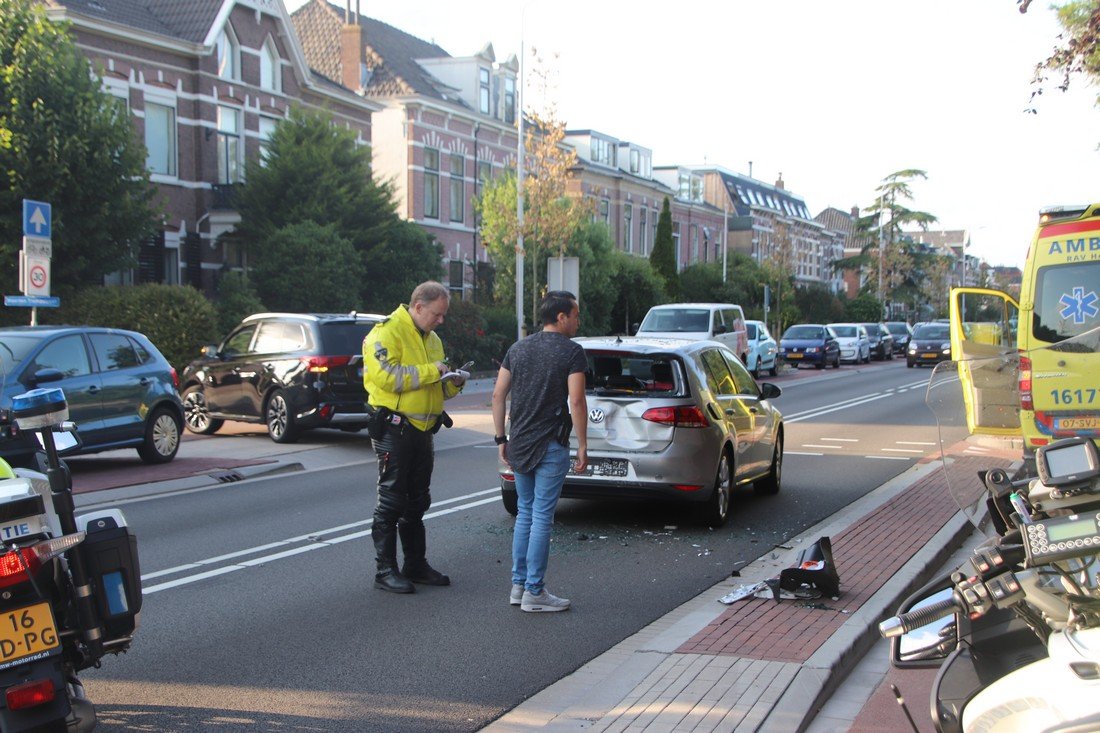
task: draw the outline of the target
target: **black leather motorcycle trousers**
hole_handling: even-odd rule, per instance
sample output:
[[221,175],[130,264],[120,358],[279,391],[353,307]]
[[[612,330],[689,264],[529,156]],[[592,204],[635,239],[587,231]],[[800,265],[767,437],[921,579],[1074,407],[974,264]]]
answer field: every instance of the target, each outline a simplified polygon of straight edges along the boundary
[[396,554],[397,537],[400,535],[405,562],[424,560],[426,549],[425,531],[423,517],[431,504],[430,485],[434,462],[434,443],[432,433],[420,431],[406,422],[401,426],[388,425],[382,439],[373,442],[378,459],[377,503],[373,518],[372,535],[376,551],[377,570],[381,572],[397,569]]

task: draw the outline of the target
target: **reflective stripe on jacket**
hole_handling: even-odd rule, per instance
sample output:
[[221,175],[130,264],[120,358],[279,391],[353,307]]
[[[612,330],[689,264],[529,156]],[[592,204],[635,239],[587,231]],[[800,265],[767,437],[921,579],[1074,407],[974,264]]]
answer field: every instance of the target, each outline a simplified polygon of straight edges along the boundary
[[374,326],[363,341],[364,385],[368,393],[368,403],[375,407],[383,406],[406,416],[416,428],[425,431],[433,428],[443,410],[443,401],[458,394],[460,389],[451,382],[442,383],[436,363],[445,360],[442,342],[434,332],[423,334],[416,326],[406,306],[402,304],[384,321]]

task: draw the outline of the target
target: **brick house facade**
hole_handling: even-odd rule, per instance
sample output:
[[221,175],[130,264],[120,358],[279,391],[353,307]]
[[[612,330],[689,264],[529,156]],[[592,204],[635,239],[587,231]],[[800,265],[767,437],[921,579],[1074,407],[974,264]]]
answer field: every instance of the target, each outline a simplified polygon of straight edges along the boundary
[[233,188],[243,180],[245,159],[257,156],[277,121],[286,116],[292,104],[331,112],[337,123],[355,131],[361,144],[371,144],[371,115],[381,107],[354,94],[308,68],[283,3],[278,0],[148,0],[142,3],[97,2],[93,0],[42,0],[51,20],[70,22],[73,40],[102,76],[104,89],[126,105],[149,152],[147,163],[163,215],[162,231],[139,250],[139,267],[107,278],[114,283],[157,282],[190,284],[212,295],[221,271],[247,266],[243,254],[217,240],[240,220],[233,206]]

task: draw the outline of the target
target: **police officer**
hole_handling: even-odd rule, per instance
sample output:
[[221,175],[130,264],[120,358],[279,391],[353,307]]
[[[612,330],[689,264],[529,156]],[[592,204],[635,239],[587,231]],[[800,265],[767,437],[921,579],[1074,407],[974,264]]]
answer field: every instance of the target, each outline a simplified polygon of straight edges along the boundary
[[[433,467],[433,436],[443,420],[443,401],[460,393],[466,377],[440,379],[448,370],[441,341],[434,330],[443,323],[449,307],[450,293],[440,282],[428,281],[416,286],[407,305],[402,305],[369,332],[363,343],[364,383],[369,395],[368,400],[381,424],[371,430],[378,459],[378,495],[372,529],[377,565],[374,587],[388,592],[413,593],[413,583],[442,586],[451,584],[448,576],[432,568],[426,558],[426,536],[423,516],[431,504],[430,483]],[[405,561],[399,572],[396,559],[396,544],[399,536]]]

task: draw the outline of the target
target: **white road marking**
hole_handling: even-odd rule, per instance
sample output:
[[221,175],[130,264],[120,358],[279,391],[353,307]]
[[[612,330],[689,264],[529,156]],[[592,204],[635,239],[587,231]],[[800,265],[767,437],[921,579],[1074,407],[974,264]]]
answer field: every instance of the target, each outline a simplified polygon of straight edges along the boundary
[[819,439],[822,441],[843,442],[850,442],[852,443],[859,442],[859,439],[832,438],[824,437]]
[[807,444],[803,444],[799,447],[806,448],[826,448],[836,450],[842,449],[844,446],[829,445]]
[[[338,536],[317,539],[328,534],[335,534],[359,527],[372,525],[372,519],[367,519],[281,540],[146,574],[142,575],[142,581],[164,576],[191,571],[233,559],[264,552],[277,548],[288,548],[281,551],[223,566],[142,588],[143,595],[189,584],[249,567],[253,567],[370,535],[370,530],[366,529]],[[500,500],[498,496],[469,501],[468,500],[499,492],[499,486],[490,489],[435,502],[435,507],[461,502],[465,503],[425,514],[425,520],[462,511]]]

